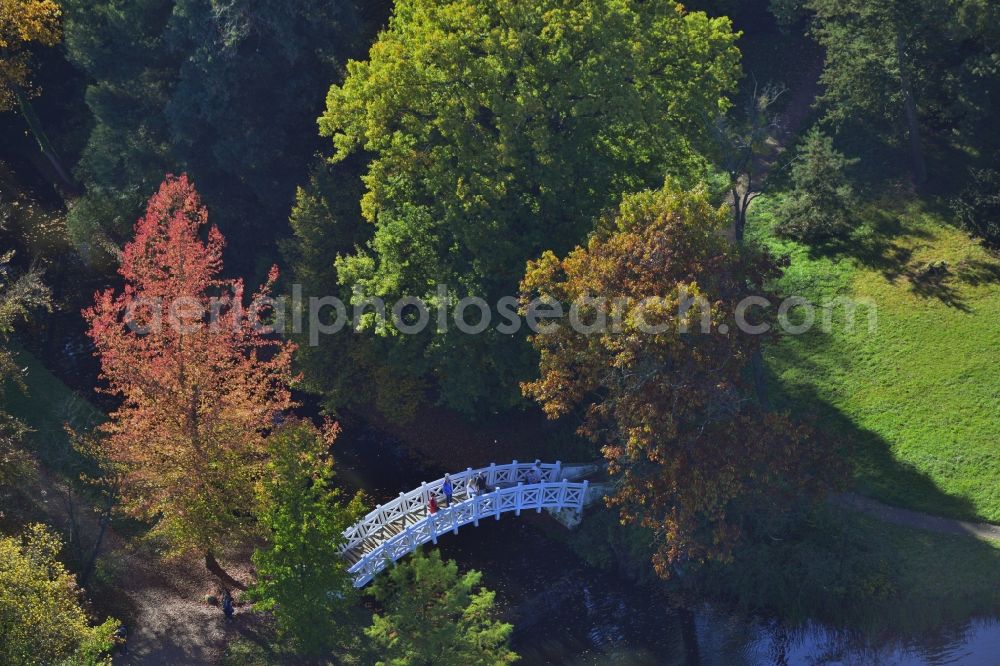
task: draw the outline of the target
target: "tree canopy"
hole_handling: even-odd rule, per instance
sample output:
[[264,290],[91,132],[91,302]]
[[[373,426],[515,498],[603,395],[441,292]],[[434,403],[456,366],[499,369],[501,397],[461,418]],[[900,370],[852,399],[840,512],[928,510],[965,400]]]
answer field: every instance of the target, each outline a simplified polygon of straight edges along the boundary
[[30,44],[35,43],[51,47],[61,40],[60,7],[54,0],[0,0],[0,112],[12,109],[16,105],[18,93],[30,93],[31,79]]
[[1000,11],[995,3],[972,0],[933,2],[922,0],[806,0],[803,4],[812,13],[811,33],[825,49],[825,61],[821,81],[826,89],[821,99],[829,119],[839,123],[858,119],[877,127],[894,129],[908,147],[910,173],[918,184],[926,177],[927,134],[939,134],[945,126],[951,130],[941,138],[960,141],[976,148],[997,148],[1000,139],[988,109],[995,105],[1000,89],[1000,61],[997,57],[997,27]]
[[[581,303],[581,320],[589,325],[602,321],[608,323],[587,334],[563,324],[530,339],[540,353],[540,377],[522,387],[553,418],[583,411],[581,432],[600,444],[617,482],[609,503],[620,508],[624,520],[637,522],[655,531],[655,566],[660,575],[668,576],[674,565],[688,560],[727,559],[740,536],[741,513],[749,508],[782,506],[781,499],[820,489],[837,465],[810,430],[780,414],[765,412],[750,398],[746,366],[765,336],[743,333],[735,314],[744,297],[766,295],[763,285],[779,273],[769,257],[733,246],[721,235],[728,215],[710,204],[704,191],[685,192],[669,182],[663,189],[626,196],[613,220],[561,260],[551,251],[529,264],[522,286],[522,302],[544,297],[563,304]],[[756,309],[745,312],[748,326],[773,324]]]
[[432,550],[428,555],[418,550],[404,562],[391,568],[372,585],[372,593],[385,610],[376,615],[366,633],[375,643],[379,651],[378,666],[430,666],[450,661],[473,666],[499,666],[516,662],[519,657],[507,646],[513,626],[495,620],[494,601],[495,593],[480,587],[481,573],[472,570],[460,575],[455,561],[443,561],[438,550]]
[[[86,72],[90,82],[85,99],[95,121],[75,173],[87,191],[71,210],[70,229],[79,245],[101,256],[102,248],[93,246],[95,237],[120,246],[147,195],[166,173],[186,171],[198,181],[223,230],[239,245],[245,238],[273,242],[284,228],[289,206],[316,146],[315,119],[322,109],[324,91],[338,75],[338,63],[353,50],[362,33],[355,4],[348,0],[239,0],[231,3],[212,0],[145,0],[123,4],[108,0],[66,0],[66,41],[70,59]],[[243,270],[257,268],[250,260]]]
[[826,60],[821,80],[826,89],[825,96],[831,118],[843,120],[856,113],[904,129],[910,149],[910,168],[915,181],[920,182],[927,178],[919,106],[934,76],[931,66],[938,22],[929,18],[936,13],[942,21],[946,15],[940,3],[893,0],[813,0],[808,4],[815,14],[813,33],[826,50]]
[[[184,176],[167,178],[148,204],[146,215],[136,224],[134,240],[125,246],[120,272],[126,283],[122,293],[109,289],[95,295],[95,304],[84,312],[100,361],[105,391],[124,400],[101,428],[106,436],[98,440],[109,460],[123,467],[122,490],[124,507],[134,516],[156,521],[156,529],[167,535],[178,549],[208,551],[245,534],[250,524],[254,484],[260,477],[266,451],[264,435],[276,416],[292,405],[290,393],[292,344],[268,337],[255,318],[244,313],[244,288],[242,280],[221,280],[223,237],[216,227],[208,228],[207,241],[199,237],[208,215],[191,182]],[[266,297],[278,273],[273,268],[270,280],[256,293]]]
[[338,430],[330,423],[323,434],[308,421],[292,420],[283,424],[268,437],[268,463],[260,484],[257,513],[269,545],[255,552],[253,559],[259,581],[247,592],[259,610],[273,610],[281,636],[293,639],[304,653],[319,654],[346,641],[352,626],[352,605],[357,595],[339,550],[344,541],[343,532],[364,513],[360,494],[345,502],[340,491],[333,487],[333,462],[328,452]]
[[[419,296],[438,304],[436,284],[448,284],[455,299],[471,294],[492,301],[513,293],[525,261],[545,249],[567,250],[588,231],[596,215],[626,191],[660,183],[665,172],[692,178],[706,169],[695,149],[707,139],[704,118],[717,115],[739,76],[739,55],[729,20],[686,11],[677,3],[622,0],[588,0],[570,5],[552,0],[527,3],[510,0],[402,0],[365,61],[350,61],[345,82],[331,87],[319,129],[333,140],[335,162],[362,151],[370,157],[364,176],[363,216],[374,226],[369,241],[337,260],[340,283],[362,287],[367,297]],[[396,373],[432,376],[443,403],[462,410],[508,406],[519,400],[515,384],[531,363],[521,338],[490,331],[478,336],[445,335],[403,336],[396,343],[404,348]]]
[[0,656],[0,662],[13,666],[27,666],[35,664],[64,664],[76,666],[87,666],[112,663],[106,653],[112,646],[112,636],[119,623],[110,618],[94,627],[81,605],[81,593],[72,576],[57,558],[62,545],[58,537],[45,525],[35,524],[27,528],[23,537],[0,536]]

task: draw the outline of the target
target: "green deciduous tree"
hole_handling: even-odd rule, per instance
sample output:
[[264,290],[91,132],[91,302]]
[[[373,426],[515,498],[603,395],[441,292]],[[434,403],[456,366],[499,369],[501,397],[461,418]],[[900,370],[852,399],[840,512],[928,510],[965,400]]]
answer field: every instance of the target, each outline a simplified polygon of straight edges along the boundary
[[846,158],[834,148],[832,139],[815,127],[803,140],[791,169],[793,188],[782,203],[777,212],[779,223],[778,229],[782,234],[809,242],[833,238],[850,230],[851,210],[857,202],[853,188],[846,175],[846,170],[858,160]]
[[[391,340],[354,331],[346,324],[339,333],[320,335],[317,326],[311,324],[294,333],[299,344],[295,362],[304,370],[304,388],[323,396],[325,408],[331,413],[344,409],[360,411],[373,408],[402,422],[415,411],[423,392],[418,367],[407,365],[404,361],[386,363],[386,359],[400,354]],[[338,283],[334,262],[338,255],[348,253],[365,239],[359,204],[363,191],[356,159],[335,165],[319,164],[315,166],[307,184],[299,188],[289,221],[294,235],[281,244],[282,253],[305,300],[315,296],[336,296],[348,304],[351,298],[351,289]],[[308,308],[308,318],[330,326],[338,316],[334,307],[321,300]]]
[[[667,577],[675,564],[687,561],[728,560],[741,535],[742,517],[749,511],[770,511],[823,488],[828,474],[836,474],[832,453],[806,429],[780,414],[762,411],[749,395],[748,363],[767,336],[739,324],[737,309],[747,295],[767,296],[762,286],[778,275],[778,268],[767,256],[730,244],[721,233],[728,218],[724,209],[712,208],[704,191],[686,192],[669,183],[664,189],[626,196],[615,218],[562,260],[550,252],[530,264],[522,286],[524,303],[539,296],[581,308],[580,322],[607,322],[588,335],[565,324],[531,339],[541,355],[540,378],[523,386],[551,418],[583,413],[582,433],[601,445],[617,483],[609,503],[620,508],[622,519],[649,527],[655,535],[654,567]],[[748,325],[772,324],[773,309],[743,311]]]
[[391,568],[377,579],[372,586],[372,593],[384,608],[384,612],[376,615],[366,633],[378,647],[379,666],[433,666],[444,663],[458,663],[470,666],[499,666],[516,662],[518,656],[507,646],[513,626],[496,621],[493,607],[495,593],[480,587],[481,574],[473,569],[461,576],[454,561],[443,561],[438,550],[427,555],[418,550],[405,562]]
[[97,626],[91,626],[88,616],[81,606],[81,593],[72,576],[57,558],[61,545],[58,537],[44,525],[36,524],[28,527],[24,537],[0,537],[0,663],[12,666],[26,666],[38,664],[60,664],[68,666],[86,666],[111,663],[110,658],[104,655],[112,646],[112,636],[118,625],[117,621],[109,619]]
[[[587,232],[595,216],[628,189],[658,184],[666,172],[689,178],[706,167],[694,150],[708,140],[703,117],[716,117],[739,76],[738,54],[730,22],[660,1],[592,0],[569,4],[552,0],[527,3],[514,0],[403,0],[364,62],[350,61],[346,81],[331,88],[319,127],[333,141],[336,161],[361,152],[371,156],[364,178],[363,216],[375,226],[370,240],[337,262],[341,283],[362,286],[368,296],[420,296],[437,305],[436,283],[448,283],[452,300],[473,294],[492,302],[513,292],[526,260],[547,248],[567,249]],[[464,410],[505,407],[520,400],[515,384],[532,362],[520,336],[503,335],[491,329],[479,336],[457,334],[453,325],[448,335],[400,336],[400,369],[433,377],[443,403]]]
[[350,636],[352,603],[356,598],[353,582],[338,551],[343,542],[342,533],[363,514],[360,494],[345,502],[341,492],[333,486],[333,462],[327,451],[338,430],[329,424],[323,434],[308,421],[290,420],[268,437],[269,462],[260,486],[258,515],[269,546],[256,551],[253,557],[259,579],[247,592],[259,609],[273,611],[281,636],[291,638],[304,653],[317,654],[342,644]]
[[742,114],[735,118],[728,116],[719,116],[713,124],[714,146],[717,163],[727,176],[733,214],[733,240],[739,244],[743,244],[749,206],[762,191],[763,183],[759,173],[762,167],[761,161],[773,148],[771,142],[780,125],[772,107],[785,91],[784,87],[769,85],[759,88],[755,85],[751,93],[747,96]]
[[947,33],[953,46],[950,59],[953,66],[948,76],[941,77],[943,103],[957,109],[955,123],[963,141],[979,148],[984,158],[1000,150],[1000,129],[995,120],[995,110],[1000,101],[1000,4],[987,0],[953,0],[954,19],[947,27]]

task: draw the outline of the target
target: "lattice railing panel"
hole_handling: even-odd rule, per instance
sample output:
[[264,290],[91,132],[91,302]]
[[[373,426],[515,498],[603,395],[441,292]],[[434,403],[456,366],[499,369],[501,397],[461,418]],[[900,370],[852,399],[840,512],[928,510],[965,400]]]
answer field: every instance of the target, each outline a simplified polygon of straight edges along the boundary
[[[385,504],[377,507],[344,533],[345,540],[344,551],[351,550],[370,540],[380,541],[397,532],[399,527],[405,523],[407,517],[425,511],[431,493],[442,497],[443,477],[412,490]],[[487,485],[491,488],[513,486],[520,482],[527,484],[536,467],[536,463],[521,463],[515,462],[467,470],[449,475],[453,484],[455,499],[468,499],[466,490],[469,479],[480,473],[485,476]],[[554,463],[537,463],[537,469],[543,482],[553,483],[561,480],[562,464],[558,461]],[[571,466],[573,470],[581,466]]]
[[[424,543],[435,542],[443,533],[456,532],[462,526],[489,517],[499,518],[502,513],[530,509],[573,509],[582,510],[587,491],[588,482],[577,483],[564,480],[557,482],[545,482],[534,484],[519,482],[512,486],[498,488],[491,492],[457,501],[450,507],[440,509],[436,514],[428,514],[425,506],[411,503],[407,497],[399,506],[413,507],[410,514],[401,514],[399,507],[381,507],[374,513],[384,518],[418,516],[417,520],[368,549],[348,571],[354,576],[355,586],[362,587],[389,564],[410,553]],[[515,479],[519,471],[516,466],[511,466],[493,478]],[[366,536],[365,543],[373,540]]]

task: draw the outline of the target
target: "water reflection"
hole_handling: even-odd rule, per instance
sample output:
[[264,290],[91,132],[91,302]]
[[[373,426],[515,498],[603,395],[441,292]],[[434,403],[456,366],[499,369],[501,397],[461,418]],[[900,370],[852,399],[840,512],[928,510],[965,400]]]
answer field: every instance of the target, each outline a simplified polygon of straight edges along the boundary
[[442,554],[483,572],[485,584],[498,592],[497,598],[506,619],[515,625],[514,644],[525,666],[560,664],[571,666],[656,666],[678,664],[698,664],[727,666],[784,664],[791,665],[894,666],[957,664],[976,666],[1000,666],[1000,623],[995,619],[974,620],[959,628],[946,628],[905,641],[894,637],[869,639],[814,623],[793,629],[776,620],[721,611],[705,604],[692,611],[673,609],[666,598],[637,587],[624,578],[583,565],[558,539],[558,526],[535,514],[495,522],[486,520],[480,528],[440,540]]
[[935,665],[952,664],[994,666],[1000,663],[1000,622],[994,619],[972,620],[961,628],[946,630],[914,640],[883,639],[879,645],[845,632],[834,631],[824,626],[813,624],[795,631],[785,631],[765,626],[759,626],[747,645],[748,664],[834,664],[847,666],[879,664],[892,665]]

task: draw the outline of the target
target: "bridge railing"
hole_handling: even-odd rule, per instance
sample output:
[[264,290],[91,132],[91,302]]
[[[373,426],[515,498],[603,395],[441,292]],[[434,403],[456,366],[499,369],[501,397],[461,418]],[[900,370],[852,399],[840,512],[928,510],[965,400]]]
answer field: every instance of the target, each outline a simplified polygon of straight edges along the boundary
[[588,496],[588,481],[574,482],[563,479],[559,481],[525,484],[521,482],[514,486],[501,487],[491,492],[457,501],[449,507],[440,509],[434,514],[427,514],[376,546],[348,569],[354,580],[355,587],[362,587],[393,562],[412,552],[421,545],[429,542],[437,543],[438,537],[449,532],[457,533],[460,526],[472,523],[478,526],[479,520],[492,517],[499,521],[500,514],[513,511],[518,516],[522,510],[562,509],[573,508],[581,511]]
[[[390,527],[406,521],[406,517],[426,507],[432,492],[439,498],[443,497],[442,486],[444,482],[443,477],[405,493],[385,504],[381,504],[344,532],[345,542],[342,551],[352,550],[370,539],[377,540]],[[521,463],[515,460],[511,463],[478,468],[468,468],[462,472],[450,474],[456,499],[467,497],[467,481],[479,473],[483,473],[490,488],[500,486],[511,486],[528,481],[529,472],[535,468],[536,462]],[[556,482],[562,479],[562,465],[559,460],[554,463],[538,463],[542,482]]]

